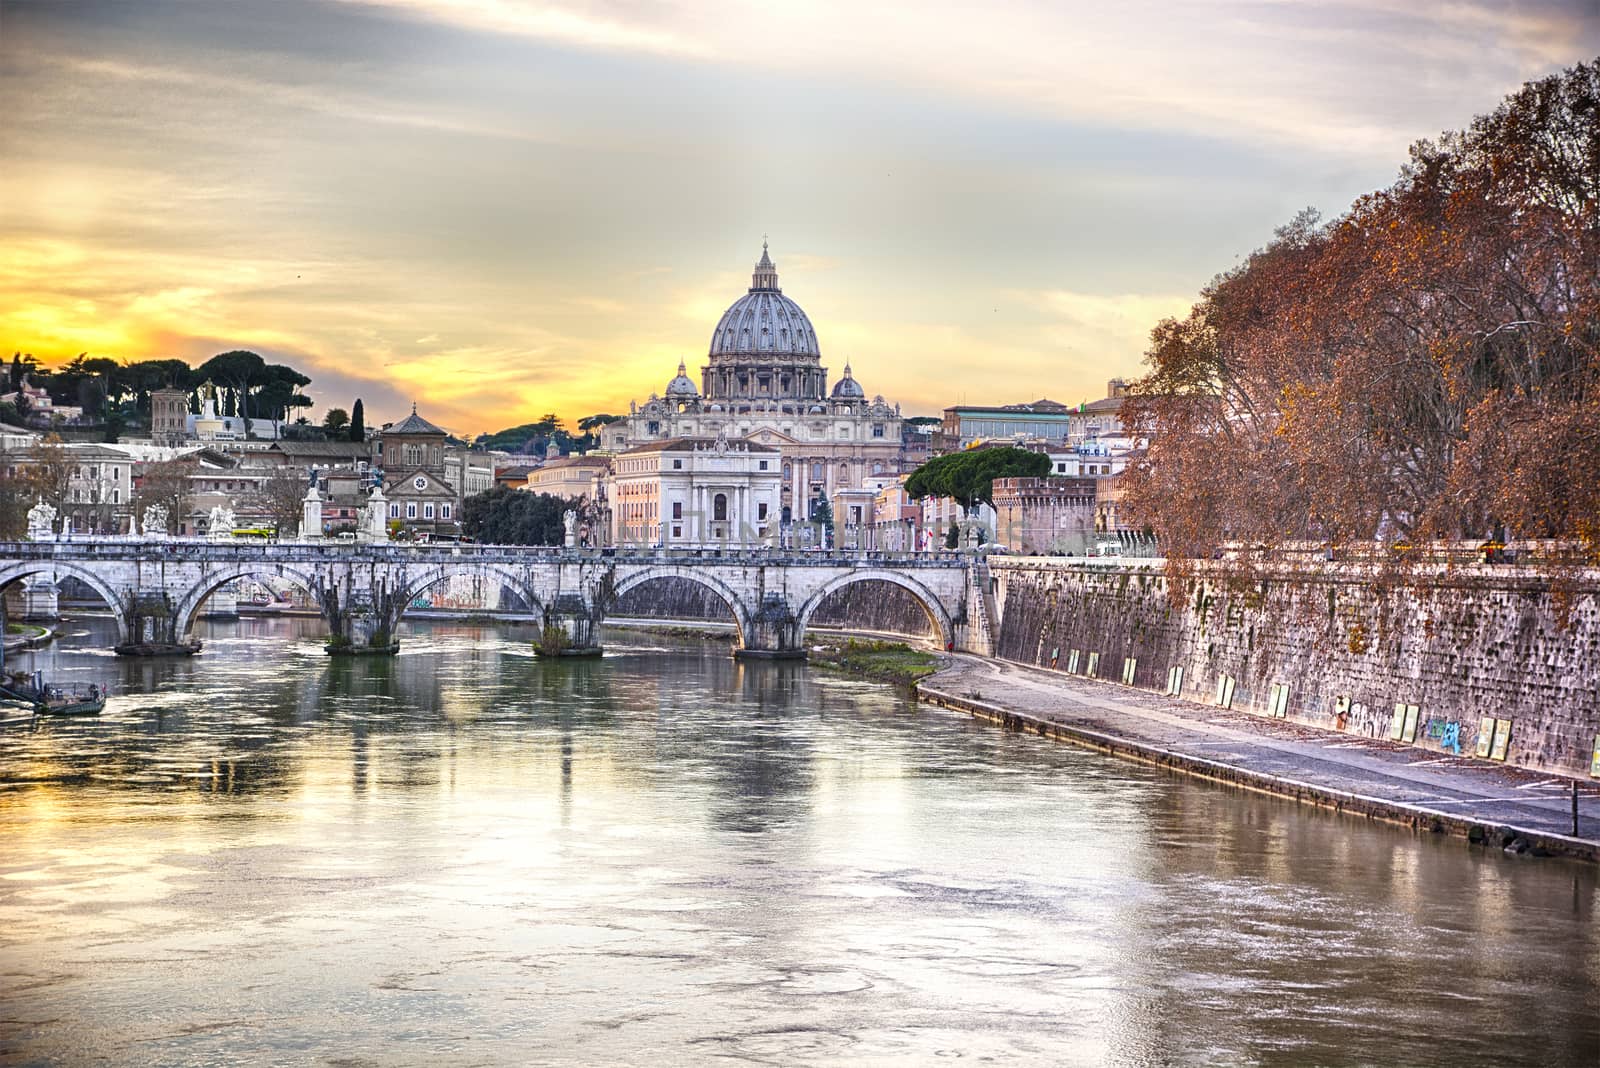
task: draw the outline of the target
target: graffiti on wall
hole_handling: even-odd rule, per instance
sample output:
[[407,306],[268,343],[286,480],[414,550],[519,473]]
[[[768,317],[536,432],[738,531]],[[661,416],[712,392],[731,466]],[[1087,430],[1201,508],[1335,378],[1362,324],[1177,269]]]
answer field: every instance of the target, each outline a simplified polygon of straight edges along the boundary
[[1452,720],[1430,719],[1427,726],[1426,736],[1439,743],[1440,748],[1459,755],[1462,751],[1461,746],[1461,727],[1459,722]]

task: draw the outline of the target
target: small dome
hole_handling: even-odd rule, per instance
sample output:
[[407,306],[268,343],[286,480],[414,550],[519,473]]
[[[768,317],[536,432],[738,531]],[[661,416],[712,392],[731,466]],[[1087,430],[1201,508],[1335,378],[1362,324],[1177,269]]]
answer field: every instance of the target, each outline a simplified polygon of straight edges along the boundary
[[833,389],[831,395],[833,399],[865,399],[865,393],[863,387],[853,379],[850,365],[847,363],[844,369],[843,376],[836,384]]
[[668,384],[665,391],[665,396],[672,399],[685,398],[683,399],[698,398],[698,390],[693,381],[687,377],[685,363],[680,361],[677,374]]

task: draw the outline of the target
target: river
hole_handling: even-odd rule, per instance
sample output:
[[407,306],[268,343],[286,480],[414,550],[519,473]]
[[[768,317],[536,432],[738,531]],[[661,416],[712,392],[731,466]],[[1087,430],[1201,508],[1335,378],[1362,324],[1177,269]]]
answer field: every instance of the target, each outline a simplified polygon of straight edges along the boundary
[[732,661],[725,646],[612,633],[602,661],[537,660],[525,629],[411,624],[395,659],[329,659],[310,619],[201,623],[205,653],[190,660],[130,661],[111,656],[107,621],[81,618],[54,649],[22,659],[59,679],[111,682],[115,695],[99,717],[41,720],[13,714],[0,731],[0,1061],[72,1064],[926,1064],[940,1058],[1057,1065],[1282,1064],[1594,1065],[1600,1062],[1600,899],[1595,869],[1571,861],[1517,858],[1196,781],[919,707],[888,688],[792,663]]

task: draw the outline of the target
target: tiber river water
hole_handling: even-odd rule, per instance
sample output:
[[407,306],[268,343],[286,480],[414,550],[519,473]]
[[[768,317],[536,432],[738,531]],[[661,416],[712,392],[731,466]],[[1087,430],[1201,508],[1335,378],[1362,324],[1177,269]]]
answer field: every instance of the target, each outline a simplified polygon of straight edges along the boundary
[[1595,869],[1564,861],[1518,859],[1210,785],[922,708],[884,687],[793,664],[733,662],[724,647],[615,635],[602,662],[537,661],[522,630],[417,624],[396,659],[330,660],[304,620],[203,624],[204,655],[187,661],[118,661],[102,620],[72,624],[64,646],[38,658],[54,677],[112,681],[117,695],[97,719],[7,722],[0,736],[0,1061],[72,1064],[930,1064],[938,1058],[1056,1065],[1281,1064],[1600,1065],[1600,937]]

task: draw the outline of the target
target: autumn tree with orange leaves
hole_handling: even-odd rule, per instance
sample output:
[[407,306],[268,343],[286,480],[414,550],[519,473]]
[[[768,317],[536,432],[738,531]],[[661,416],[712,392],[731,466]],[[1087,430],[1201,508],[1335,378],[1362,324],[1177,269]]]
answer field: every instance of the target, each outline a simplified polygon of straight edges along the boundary
[[1227,541],[1272,545],[1303,539],[1344,543],[1388,539],[1567,538],[1600,551],[1600,64],[1599,60],[1529,84],[1466,130],[1417,144],[1394,185],[1363,197],[1333,221],[1304,212],[1238,268],[1212,281],[1186,318],[1164,320],[1152,332],[1148,374],[1130,388],[1123,419],[1150,447],[1124,477],[1127,507],[1164,540],[1169,556],[1207,556]]

